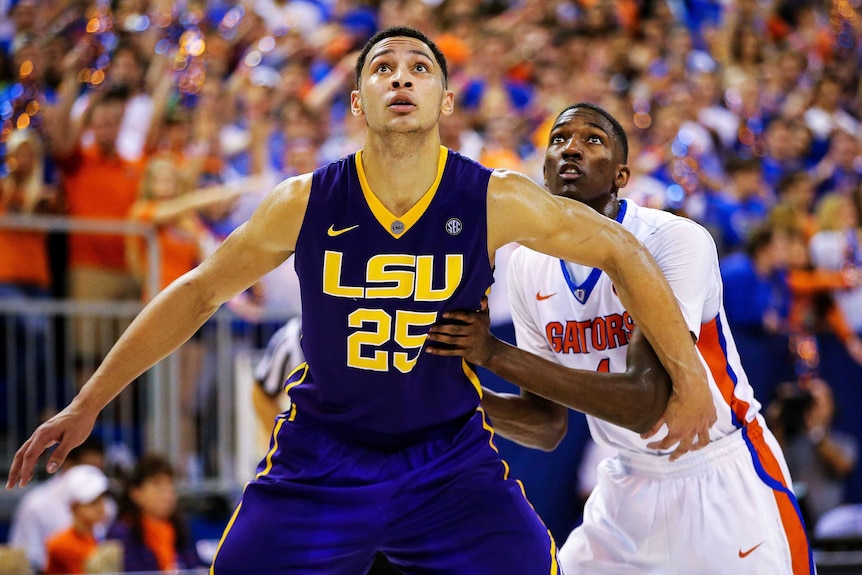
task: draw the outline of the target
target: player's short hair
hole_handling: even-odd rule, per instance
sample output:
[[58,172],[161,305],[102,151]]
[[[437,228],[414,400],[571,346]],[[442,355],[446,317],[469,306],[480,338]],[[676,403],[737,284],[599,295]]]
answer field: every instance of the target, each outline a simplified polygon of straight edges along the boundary
[[557,120],[566,112],[572,110],[582,108],[591,110],[603,116],[611,124],[613,133],[622,150],[623,159],[623,163],[627,163],[628,159],[628,141],[626,133],[624,129],[618,121],[606,110],[594,104],[585,102],[580,102],[567,107],[558,114]]
[[385,39],[395,37],[405,37],[417,39],[428,46],[441,69],[443,74],[443,83],[444,87],[448,87],[448,70],[446,60],[444,54],[432,40],[422,32],[415,29],[403,26],[395,26],[383,30],[377,33],[366,42],[357,60],[355,68],[355,78],[356,86],[359,86],[361,73],[369,53],[376,44]]

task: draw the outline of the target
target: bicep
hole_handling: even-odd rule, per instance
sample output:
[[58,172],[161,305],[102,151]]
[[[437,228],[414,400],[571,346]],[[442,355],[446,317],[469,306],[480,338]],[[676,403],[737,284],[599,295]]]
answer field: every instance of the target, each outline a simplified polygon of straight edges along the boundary
[[620,245],[635,241],[620,225],[583,204],[567,198],[555,197],[524,175],[513,172],[496,171],[489,182],[488,195],[488,219],[489,249],[493,250],[510,242],[517,242],[543,253],[592,267],[613,268],[616,261],[615,251]]

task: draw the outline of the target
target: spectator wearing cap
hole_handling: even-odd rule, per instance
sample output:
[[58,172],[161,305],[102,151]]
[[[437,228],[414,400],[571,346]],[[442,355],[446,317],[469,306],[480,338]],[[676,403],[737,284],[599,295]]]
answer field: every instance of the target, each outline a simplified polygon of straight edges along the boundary
[[64,477],[77,466],[82,465],[96,466],[100,468],[104,466],[104,449],[102,443],[91,436],[78,447],[71,451],[60,471],[49,479],[30,490],[24,495],[14,513],[9,533],[9,544],[14,547],[23,548],[32,567],[38,572],[44,571],[46,564],[46,543],[50,536],[70,526],[73,520],[70,508],[66,505],[58,505],[58,501],[62,501],[64,497]]
[[91,465],[79,465],[65,474],[63,482],[64,503],[70,508],[72,516],[72,525],[52,536],[46,543],[47,561],[45,575],[77,574],[85,572],[85,563],[98,547],[96,532],[98,525],[104,522],[108,516],[105,501],[109,485],[108,479],[99,468]]

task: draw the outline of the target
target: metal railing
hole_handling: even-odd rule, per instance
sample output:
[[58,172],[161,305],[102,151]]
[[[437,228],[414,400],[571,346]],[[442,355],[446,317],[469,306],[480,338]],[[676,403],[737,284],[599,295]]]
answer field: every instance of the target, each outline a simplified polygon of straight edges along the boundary
[[[238,402],[235,386],[235,365],[239,356],[247,360],[249,349],[263,346],[266,335],[255,334],[255,326],[224,309],[216,313],[189,342],[141,376],[102,411],[93,432],[105,442],[109,464],[122,465],[144,451],[158,451],[168,456],[179,472],[180,488],[235,493],[255,470],[237,466],[237,447],[249,433],[259,436],[258,429],[237,429],[235,418],[248,422],[250,403]],[[0,478],[5,478],[15,451],[40,423],[67,404],[98,363],[76,357],[77,339],[88,339],[88,345],[102,358],[116,341],[117,325],[128,325],[142,307],[141,301],[73,301],[66,299],[0,299]],[[126,221],[70,219],[61,217],[0,216],[0,229],[53,232],[143,236],[148,256],[147,281],[151,293],[158,292],[161,257],[155,227]],[[272,332],[284,316],[272,315],[265,320]],[[1,490],[0,499],[20,493]],[[43,464],[37,479],[45,477]],[[6,505],[0,500],[0,515]],[[238,415],[238,406],[246,411]]]

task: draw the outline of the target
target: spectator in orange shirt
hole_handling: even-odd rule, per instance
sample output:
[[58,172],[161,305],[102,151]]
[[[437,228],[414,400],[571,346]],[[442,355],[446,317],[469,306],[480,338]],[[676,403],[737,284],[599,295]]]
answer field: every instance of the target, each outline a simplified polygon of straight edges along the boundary
[[46,543],[47,557],[46,575],[81,574],[86,573],[85,566],[87,560],[96,550],[99,544],[95,535],[96,527],[107,519],[105,500],[109,485],[108,479],[99,468],[89,465],[79,465],[67,472],[63,478],[63,490],[67,499],[64,503],[70,506],[73,518],[72,526],[53,535]]
[[[197,265],[204,256],[202,244],[208,231],[197,215],[203,210],[228,208],[246,191],[255,191],[261,177],[248,178],[228,184],[194,190],[185,179],[175,157],[168,153],[153,156],[147,163],[138,198],[130,208],[129,215],[130,220],[153,225],[157,228],[161,259],[158,287],[159,291]],[[146,301],[156,294],[146,292],[149,280],[147,276],[148,266],[144,243],[138,238],[130,237],[126,244],[126,254],[130,267],[138,281],[142,282]]]
[[[117,141],[126,101],[120,92],[98,92],[89,99],[90,105],[81,122],[72,122],[71,109],[79,88],[78,71],[85,61],[83,50],[76,48],[64,60],[64,75],[59,91],[59,103],[47,113],[46,121],[51,147],[61,171],[61,180],[68,212],[72,218],[108,220],[125,220],[138,192],[142,171],[141,163],[125,160],[118,154]],[[137,287],[125,261],[123,235],[88,233],[71,233],[69,247],[69,298],[78,301],[138,299]],[[98,342],[114,342],[124,325],[113,326],[105,334],[99,329],[105,323],[83,318],[94,323],[91,327],[77,321],[74,336],[74,345],[82,370],[80,377],[86,377],[86,372],[99,358]],[[81,134],[85,127],[92,131],[94,142],[84,148],[81,143]]]
[[[50,353],[49,319],[45,315],[17,311],[22,307],[16,303],[13,309],[0,315],[0,341],[4,342],[0,351],[0,390],[16,388],[16,395],[8,397],[19,414],[40,412],[46,408],[52,412],[57,407],[46,400],[44,390],[52,387],[48,397],[57,397],[56,380],[48,376],[47,359]],[[40,138],[32,129],[14,130],[6,142],[6,169],[9,174],[0,179],[0,216],[24,216],[53,211],[56,207],[55,189],[44,182],[44,159]],[[26,229],[0,228],[0,299],[9,302],[35,298],[43,299],[50,296],[51,278],[45,232]],[[23,431],[34,423],[25,416],[17,418],[18,432]],[[0,413],[0,425],[16,425]],[[36,405],[36,410],[28,412],[25,408],[27,404]]]
[[815,371],[819,360],[816,342],[813,337],[817,332],[832,331],[844,345],[852,359],[862,365],[862,339],[851,328],[843,312],[837,305],[833,296],[834,292],[855,288],[862,283],[858,270],[851,268],[836,270],[815,269],[810,260],[806,239],[801,232],[787,234],[789,241],[787,282],[790,289],[791,297],[788,319],[788,328],[791,338],[791,351],[796,357],[798,373],[803,376]]
[[[8,175],[0,181],[0,215],[13,214],[27,215],[51,211],[55,202],[55,190],[44,182],[43,169],[44,158],[40,139],[34,132],[25,129],[13,131],[6,143],[7,156],[6,161]],[[47,296],[51,281],[44,233],[4,229],[0,229],[0,281],[3,297],[12,296],[12,288],[20,296]]]
[[173,467],[167,459],[157,455],[146,455],[139,461],[128,480],[121,498],[118,518],[109,529],[107,539],[119,540],[123,546],[124,571],[165,571],[197,567],[202,564],[196,552],[186,524],[180,516],[177,507],[178,499],[175,486]]

